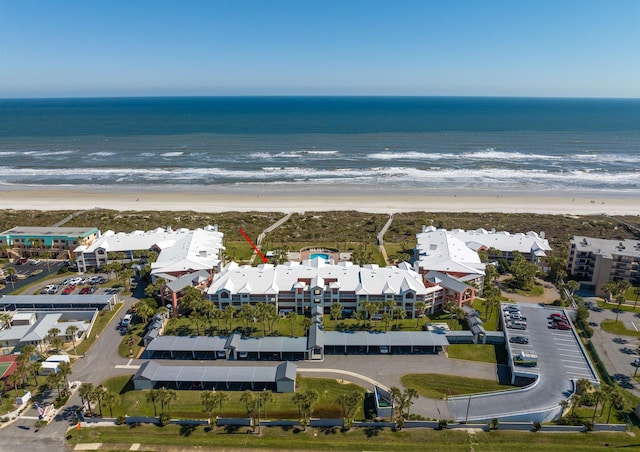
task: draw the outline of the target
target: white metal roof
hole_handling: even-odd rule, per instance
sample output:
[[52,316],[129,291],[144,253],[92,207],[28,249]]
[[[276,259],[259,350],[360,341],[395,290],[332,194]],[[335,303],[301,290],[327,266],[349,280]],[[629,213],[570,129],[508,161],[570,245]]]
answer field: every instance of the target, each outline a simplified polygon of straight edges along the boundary
[[419,274],[411,270],[392,267],[365,266],[361,267],[350,263],[328,264],[322,259],[315,259],[300,264],[291,262],[275,266],[267,264],[256,267],[246,266],[240,266],[234,262],[227,264],[221,273],[216,276],[208,291],[209,294],[216,294],[223,290],[233,293],[268,294],[283,291],[292,291],[296,288],[310,289],[316,287],[327,288],[335,279],[342,291],[352,291],[357,293],[378,294],[403,293],[407,291],[413,291],[419,294],[427,294],[426,289]]

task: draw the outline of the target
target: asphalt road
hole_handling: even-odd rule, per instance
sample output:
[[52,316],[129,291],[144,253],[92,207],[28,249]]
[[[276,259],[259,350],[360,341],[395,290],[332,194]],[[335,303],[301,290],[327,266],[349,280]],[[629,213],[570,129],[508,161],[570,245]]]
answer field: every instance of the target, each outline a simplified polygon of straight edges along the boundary
[[[24,278],[18,278],[18,280],[12,283],[8,282],[5,288],[0,291],[0,295],[6,295],[27,285],[31,284],[36,281],[43,281],[51,277],[51,275],[56,275],[60,268],[64,265],[64,261],[56,261],[50,260],[48,264],[44,261],[36,265],[32,265],[28,263],[20,265],[8,264],[4,267],[13,267],[16,271],[16,275],[24,275]],[[32,276],[31,275],[38,270],[43,270],[36,275]]]

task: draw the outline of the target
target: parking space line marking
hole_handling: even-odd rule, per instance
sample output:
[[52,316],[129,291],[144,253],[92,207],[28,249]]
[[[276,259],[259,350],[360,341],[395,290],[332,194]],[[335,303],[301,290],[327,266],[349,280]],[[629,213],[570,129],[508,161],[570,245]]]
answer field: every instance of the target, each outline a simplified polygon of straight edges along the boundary
[[567,368],[580,369],[586,369],[586,366],[571,366],[566,365],[563,367]]
[[637,333],[638,329],[635,324],[634,322],[631,322],[632,325],[636,331]]

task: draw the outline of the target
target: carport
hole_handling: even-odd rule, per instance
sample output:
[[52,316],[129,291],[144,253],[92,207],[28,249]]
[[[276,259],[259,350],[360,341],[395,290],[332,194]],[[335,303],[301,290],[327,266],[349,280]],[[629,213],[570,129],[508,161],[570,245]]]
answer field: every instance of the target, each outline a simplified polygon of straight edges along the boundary
[[368,332],[364,331],[352,332],[343,332],[331,331],[325,333],[325,354],[415,354],[438,353],[443,346],[450,345],[445,335],[432,332]]
[[112,310],[116,303],[118,303],[118,296],[114,294],[108,295],[63,295],[6,295],[0,298],[0,311],[16,311],[33,310],[42,311],[53,310],[57,311],[70,310],[101,310],[105,309]]
[[237,333],[232,339],[227,341],[227,348],[230,359],[265,360],[288,360],[293,361],[306,359],[307,353],[307,337],[241,337]]
[[225,345],[227,340],[223,337],[199,337],[159,336],[148,345],[142,358],[153,359],[170,359],[193,360],[205,360],[226,359]]
[[156,361],[148,361],[142,365],[133,377],[134,389],[139,390],[161,388],[184,390],[235,390],[239,391],[249,389],[254,391],[267,390],[278,392],[294,392],[297,367],[295,363],[286,362],[271,366],[249,367],[186,365],[162,364]]

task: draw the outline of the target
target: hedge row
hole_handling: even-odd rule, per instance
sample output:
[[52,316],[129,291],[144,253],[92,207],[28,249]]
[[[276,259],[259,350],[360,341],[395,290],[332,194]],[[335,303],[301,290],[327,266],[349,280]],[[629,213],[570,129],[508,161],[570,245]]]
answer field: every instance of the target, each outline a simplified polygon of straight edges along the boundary
[[601,360],[592,342],[589,340],[586,344],[587,349],[595,363],[597,369],[604,381],[609,385],[613,386],[614,383],[609,374],[604,364]]

